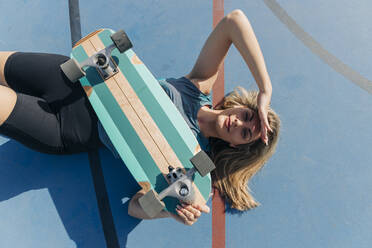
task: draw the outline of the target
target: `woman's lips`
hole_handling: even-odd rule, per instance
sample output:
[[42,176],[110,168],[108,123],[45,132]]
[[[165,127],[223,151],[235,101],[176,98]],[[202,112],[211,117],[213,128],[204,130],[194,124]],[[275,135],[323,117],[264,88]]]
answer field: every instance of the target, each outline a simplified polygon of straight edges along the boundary
[[230,117],[229,115],[226,121],[226,125],[228,133],[229,132],[230,128]]

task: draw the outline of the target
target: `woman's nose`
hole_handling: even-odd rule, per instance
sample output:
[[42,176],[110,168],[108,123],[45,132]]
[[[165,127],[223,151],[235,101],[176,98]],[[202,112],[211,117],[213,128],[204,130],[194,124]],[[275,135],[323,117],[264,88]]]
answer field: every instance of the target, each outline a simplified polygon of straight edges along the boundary
[[242,125],[244,123],[242,121],[237,118],[236,117],[234,121],[235,127],[238,127]]
[[256,121],[252,122],[252,127],[251,128],[252,132],[255,132],[257,129],[259,132],[260,128],[260,122],[258,118]]
[[251,127],[252,134],[254,131],[255,133],[256,127],[257,129],[257,124],[255,123],[253,123]]

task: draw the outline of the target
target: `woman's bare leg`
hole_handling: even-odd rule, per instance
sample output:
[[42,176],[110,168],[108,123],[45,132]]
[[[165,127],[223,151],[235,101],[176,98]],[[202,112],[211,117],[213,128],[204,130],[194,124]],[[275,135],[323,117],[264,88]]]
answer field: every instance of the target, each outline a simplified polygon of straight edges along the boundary
[[17,97],[16,92],[10,88],[5,79],[4,74],[4,67],[7,60],[10,55],[14,53],[15,52],[0,52],[0,125],[2,125],[7,119],[10,115],[13,110],[16,103]]
[[[2,85],[8,87],[10,86],[6,82],[4,74],[4,70],[5,64],[9,56],[15,52],[13,51],[6,51],[4,52],[0,52],[0,85]],[[1,117],[0,119],[0,125],[1,123]]]
[[13,90],[11,88],[0,85],[0,126],[7,120],[13,110],[16,103],[17,97],[16,92]]

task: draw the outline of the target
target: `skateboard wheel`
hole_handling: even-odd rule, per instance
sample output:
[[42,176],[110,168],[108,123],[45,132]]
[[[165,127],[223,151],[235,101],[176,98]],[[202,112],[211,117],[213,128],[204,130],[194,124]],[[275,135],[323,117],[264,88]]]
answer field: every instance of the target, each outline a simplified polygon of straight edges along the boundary
[[160,200],[158,198],[158,194],[152,189],[145,194],[145,195],[140,198],[139,199],[139,203],[142,208],[147,215],[151,218],[155,217],[157,215],[165,208],[165,204]]
[[195,156],[190,159],[191,162],[202,177],[203,177],[215,169],[215,166],[213,162],[206,153],[202,150],[195,155]]
[[67,77],[71,82],[75,82],[82,77],[85,76],[85,72],[83,71],[78,63],[75,59],[70,59],[64,63],[60,66],[62,70]]
[[122,53],[129,49],[133,47],[131,42],[126,34],[123,30],[120,30],[115,33],[111,35],[111,38],[115,45],[118,49],[120,53]]

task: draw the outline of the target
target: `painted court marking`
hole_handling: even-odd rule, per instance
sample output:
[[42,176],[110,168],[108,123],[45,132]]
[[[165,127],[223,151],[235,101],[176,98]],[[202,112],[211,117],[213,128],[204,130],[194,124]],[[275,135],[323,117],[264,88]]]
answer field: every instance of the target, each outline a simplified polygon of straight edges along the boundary
[[369,80],[356,71],[329,52],[299,25],[288,14],[275,0],[263,0],[266,5],[289,30],[307,47],[316,55],[323,61],[336,71],[355,84],[366,91],[370,94],[372,94],[372,81]]
[[[226,245],[226,234],[225,230],[226,226],[225,207],[225,201],[220,195],[217,189],[214,189],[213,193],[212,204],[212,248],[224,248]],[[224,94],[224,62],[219,70],[219,72],[215,83],[213,87],[213,95],[212,97],[214,106],[223,98]],[[213,0],[213,28],[217,25],[220,20],[224,17],[224,0]]]

